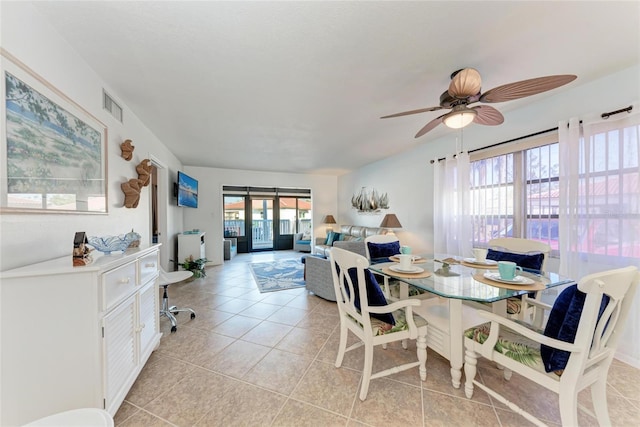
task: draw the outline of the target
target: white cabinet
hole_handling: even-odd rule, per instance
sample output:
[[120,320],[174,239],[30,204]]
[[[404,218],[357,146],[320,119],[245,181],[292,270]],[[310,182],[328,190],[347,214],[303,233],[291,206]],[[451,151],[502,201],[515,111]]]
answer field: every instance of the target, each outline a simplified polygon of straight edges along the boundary
[[94,252],[94,262],[87,266],[73,268],[71,256],[44,262],[0,273],[0,425],[21,425],[50,414],[82,407],[103,408],[114,415],[152,352],[159,344],[161,335],[159,331],[158,253],[159,245],[132,249],[123,254],[102,255]]
[[191,256],[195,259],[205,258],[205,232],[197,232],[199,233],[187,234],[182,233],[178,235],[178,262],[181,263],[187,258]]

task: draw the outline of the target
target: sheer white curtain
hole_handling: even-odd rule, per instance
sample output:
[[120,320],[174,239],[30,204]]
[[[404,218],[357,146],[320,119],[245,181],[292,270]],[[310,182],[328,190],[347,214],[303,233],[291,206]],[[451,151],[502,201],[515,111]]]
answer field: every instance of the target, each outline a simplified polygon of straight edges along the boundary
[[434,161],[434,249],[435,253],[463,256],[472,256],[472,237],[470,187],[471,182],[469,156],[467,152],[463,152],[442,161]]
[[597,271],[631,264],[640,266],[640,114],[636,103],[631,113],[620,113],[605,119],[599,117],[586,117],[581,120],[574,118],[559,123],[560,170],[559,217],[560,273],[575,278]]
[[[586,117],[581,120],[574,118],[559,124],[560,167],[559,219],[560,273],[576,280],[589,273],[630,265],[640,266],[640,115],[639,106],[636,102],[631,113],[619,113],[605,120],[599,117]],[[640,368],[640,291],[635,296],[632,311],[620,341],[616,357]]]

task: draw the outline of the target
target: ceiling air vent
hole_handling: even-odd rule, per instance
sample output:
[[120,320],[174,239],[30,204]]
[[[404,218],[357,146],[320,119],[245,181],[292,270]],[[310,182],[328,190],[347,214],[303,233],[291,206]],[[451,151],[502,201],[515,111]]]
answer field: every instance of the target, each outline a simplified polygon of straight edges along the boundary
[[122,107],[115,102],[112,97],[103,90],[103,108],[109,112],[114,118],[123,123],[123,111]]

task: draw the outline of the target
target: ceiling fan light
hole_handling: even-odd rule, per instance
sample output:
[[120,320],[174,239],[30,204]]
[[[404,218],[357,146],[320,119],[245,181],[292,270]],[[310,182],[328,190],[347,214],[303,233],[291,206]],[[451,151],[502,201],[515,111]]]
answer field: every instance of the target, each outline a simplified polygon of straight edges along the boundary
[[458,111],[454,111],[446,115],[443,119],[445,125],[450,128],[457,129],[462,128],[472,123],[477,114],[475,110],[469,109]]

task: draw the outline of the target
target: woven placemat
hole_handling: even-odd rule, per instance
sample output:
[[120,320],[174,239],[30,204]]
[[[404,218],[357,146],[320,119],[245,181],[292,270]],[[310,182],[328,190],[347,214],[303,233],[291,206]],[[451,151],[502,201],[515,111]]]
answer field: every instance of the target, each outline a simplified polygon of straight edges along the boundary
[[[420,257],[419,258],[412,261],[412,264],[422,264],[427,262],[426,258]],[[389,257],[389,260],[395,262],[400,262],[400,259],[396,256],[395,255]]]
[[498,267],[497,265],[479,264],[467,262],[463,260],[462,262],[461,260],[461,265],[472,268],[477,269],[497,269]]
[[433,274],[429,271],[425,270],[423,272],[419,273],[402,273],[390,270],[389,267],[383,267],[382,271],[386,274],[390,276],[406,278],[413,279],[417,279],[430,277]]
[[513,290],[519,290],[534,291],[543,290],[547,287],[544,284],[538,281],[534,281],[534,283],[529,285],[514,285],[495,281],[485,278],[483,274],[477,273],[479,274],[474,274],[473,278],[478,281],[485,284],[496,287]]

